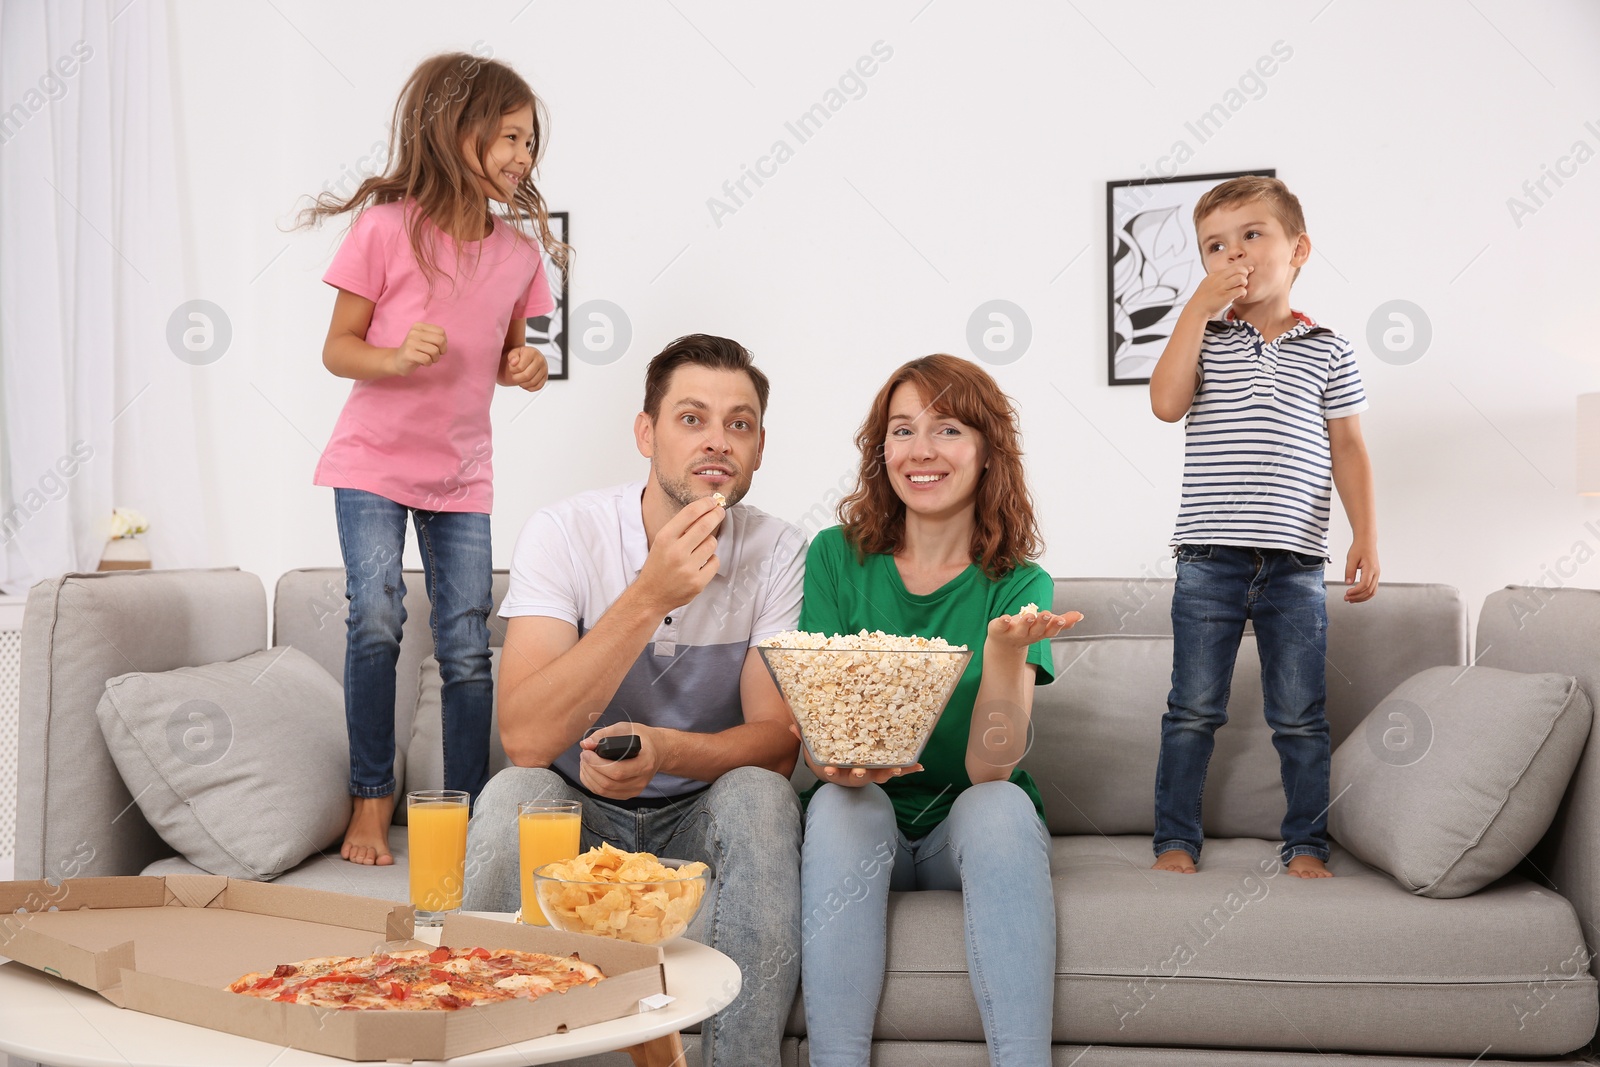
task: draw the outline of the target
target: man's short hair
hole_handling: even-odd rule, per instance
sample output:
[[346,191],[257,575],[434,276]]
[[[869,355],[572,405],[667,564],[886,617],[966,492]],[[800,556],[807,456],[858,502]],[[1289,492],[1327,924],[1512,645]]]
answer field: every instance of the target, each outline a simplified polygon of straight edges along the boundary
[[654,422],[658,417],[671,377],[679,367],[690,364],[718,370],[741,371],[748,375],[757,393],[760,417],[764,420],[770,388],[768,377],[755,366],[748,350],[731,339],[705,334],[695,334],[677,338],[650,360],[646,373],[643,412]]
[[1291,241],[1306,233],[1304,216],[1299,200],[1280,179],[1272,177],[1250,175],[1229,179],[1207,191],[1199,200],[1194,208],[1193,222],[1197,229],[1204,218],[1217,209],[1259,200],[1265,202],[1284,228]]

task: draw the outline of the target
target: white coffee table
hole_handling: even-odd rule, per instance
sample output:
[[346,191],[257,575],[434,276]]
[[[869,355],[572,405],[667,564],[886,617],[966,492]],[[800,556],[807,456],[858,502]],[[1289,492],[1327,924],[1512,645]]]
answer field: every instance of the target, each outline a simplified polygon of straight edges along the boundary
[[[94,992],[12,962],[0,965],[0,1052],[58,1067],[349,1067],[351,1061],[279,1046],[116,1007]],[[666,991],[675,1000],[666,1007],[443,1061],[453,1067],[511,1067],[552,1063],[625,1048],[640,1067],[665,1067],[683,1060],[679,1031],[720,1011],[738,995],[742,979],[736,963],[711,947],[680,938],[664,946]],[[417,930],[417,939],[437,944],[438,930]]]

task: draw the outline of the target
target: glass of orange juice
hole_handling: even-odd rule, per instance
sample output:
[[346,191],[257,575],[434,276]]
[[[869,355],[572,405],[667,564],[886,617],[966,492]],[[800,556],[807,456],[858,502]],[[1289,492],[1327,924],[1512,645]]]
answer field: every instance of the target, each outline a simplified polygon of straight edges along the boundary
[[579,853],[581,830],[581,803],[569,800],[532,800],[519,803],[519,834],[522,908],[520,915],[521,922],[544,926],[549,925],[537,901],[533,871],[546,864],[575,858]]
[[446,915],[460,912],[462,900],[470,794],[457,790],[420,790],[407,793],[410,899],[415,911],[415,925],[421,927],[440,926]]

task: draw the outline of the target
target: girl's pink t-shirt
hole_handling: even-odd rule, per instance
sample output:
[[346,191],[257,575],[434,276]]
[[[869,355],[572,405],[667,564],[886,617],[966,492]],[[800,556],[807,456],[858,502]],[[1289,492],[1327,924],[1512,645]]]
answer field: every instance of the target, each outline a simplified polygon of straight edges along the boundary
[[439,272],[430,295],[428,281],[412,252],[405,228],[406,206],[397,202],[368,207],[357,216],[323,280],[375,303],[366,341],[378,347],[398,348],[415,322],[440,326],[446,335],[446,350],[436,363],[415,369],[410,376],[356,381],[313,475],[315,485],[366,490],[409,507],[438,511],[489,513],[492,503],[490,404],[510,320],[547,315],[555,306],[539,248],[496,217],[492,235],[480,242],[455,242],[428,222]]

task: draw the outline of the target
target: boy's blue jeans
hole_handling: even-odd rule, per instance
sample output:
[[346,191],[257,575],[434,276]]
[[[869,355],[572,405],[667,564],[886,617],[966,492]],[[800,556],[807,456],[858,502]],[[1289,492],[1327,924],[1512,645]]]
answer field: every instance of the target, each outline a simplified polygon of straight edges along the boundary
[[1156,783],[1155,854],[1178,849],[1197,859],[1202,846],[1201,803],[1216,728],[1224,724],[1233,670],[1246,619],[1253,620],[1261,663],[1265,713],[1279,757],[1287,809],[1281,828],[1283,862],[1301,854],[1328,860],[1326,836],[1330,765],[1329,732],[1325,714],[1326,611],[1323,558],[1288,551],[1216,545],[1180,545],[1172,608],[1174,643],[1172,686],[1163,720]]
[[396,667],[405,617],[402,557],[408,512],[416,530],[431,608],[431,628],[442,681],[444,787],[478,794],[488,776],[489,736],[493,695],[487,620],[493,605],[490,518],[485,514],[414,510],[376,494],[354,489],[335,489],[336,510],[349,604],[344,685],[351,766],[349,793],[357,797],[384,797],[394,793]]

